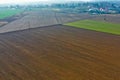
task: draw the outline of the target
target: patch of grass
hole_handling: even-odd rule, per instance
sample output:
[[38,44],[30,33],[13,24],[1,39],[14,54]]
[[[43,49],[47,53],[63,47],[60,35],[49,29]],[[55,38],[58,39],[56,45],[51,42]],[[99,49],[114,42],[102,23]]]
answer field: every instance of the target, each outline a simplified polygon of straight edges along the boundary
[[23,11],[22,9],[0,9],[0,19],[3,19],[14,15],[19,13]]
[[68,26],[73,26],[74,27],[87,29],[92,30],[103,32],[115,34],[120,35],[120,24],[115,24],[106,22],[102,22],[89,20],[84,20],[82,21],[78,21],[64,24]]

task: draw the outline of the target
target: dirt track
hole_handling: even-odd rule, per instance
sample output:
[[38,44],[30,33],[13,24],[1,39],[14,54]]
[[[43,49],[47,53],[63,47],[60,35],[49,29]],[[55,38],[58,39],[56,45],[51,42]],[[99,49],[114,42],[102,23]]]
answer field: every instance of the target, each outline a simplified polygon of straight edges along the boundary
[[67,27],[59,25],[60,26],[54,26],[39,28],[22,31],[15,32],[2,34],[0,36],[0,80],[120,80],[120,48],[120,44],[119,46],[120,40],[120,36],[91,31],[87,30],[74,28],[70,27]]

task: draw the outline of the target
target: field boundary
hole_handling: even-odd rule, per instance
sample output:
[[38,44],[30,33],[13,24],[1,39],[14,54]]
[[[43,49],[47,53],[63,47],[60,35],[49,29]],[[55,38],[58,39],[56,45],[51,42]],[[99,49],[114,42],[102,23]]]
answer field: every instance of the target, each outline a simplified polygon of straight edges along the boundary
[[105,32],[97,31],[88,29],[75,27],[67,25],[62,24],[64,25],[61,26],[71,27],[75,29],[78,29],[90,31],[100,33],[112,35],[116,36],[114,35],[119,36],[120,36],[120,35],[116,34],[109,33]]
[[45,28],[57,26],[61,26],[63,24],[57,24],[53,25],[43,26],[41,27],[31,28],[20,30],[12,31],[1,33],[0,34],[0,35],[5,34],[17,32],[26,31],[35,30],[36,29]]

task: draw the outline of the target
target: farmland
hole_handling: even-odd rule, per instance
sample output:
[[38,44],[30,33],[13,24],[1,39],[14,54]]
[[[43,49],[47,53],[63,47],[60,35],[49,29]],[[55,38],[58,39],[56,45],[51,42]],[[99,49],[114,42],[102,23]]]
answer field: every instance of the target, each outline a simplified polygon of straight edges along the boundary
[[20,16],[24,16],[20,14],[23,13],[24,10],[22,9],[14,9],[4,8],[0,8],[0,27],[5,25],[11,22],[12,21],[17,20],[15,19],[22,17]]
[[26,30],[8,33],[1,34],[0,37],[0,52],[1,50],[0,59],[0,71],[1,71],[0,75],[0,79],[3,80],[41,80],[39,79],[46,80],[75,80],[73,79],[80,80],[86,80],[90,79],[95,80],[115,80],[113,79],[119,80],[120,78],[120,63],[119,65],[120,57],[119,59],[120,48],[119,50],[120,45],[118,44],[120,40],[120,36],[112,35],[99,32],[96,32],[72,27],[68,27],[60,25],[53,25],[55,26],[44,27]]
[[72,26],[79,28],[89,29],[92,30],[104,32],[109,33],[120,35],[120,24],[114,24],[106,22],[95,21],[89,20],[85,20],[81,21],[78,21],[65,24],[65,25]]
[[[95,25],[103,25],[103,23],[98,21],[103,21],[104,17],[105,16],[101,14],[102,18],[98,15],[83,14],[71,13],[66,13],[58,12],[54,10],[44,9],[39,9],[41,10],[33,9],[35,10],[30,10],[26,11],[19,15],[21,17],[15,16],[11,17],[8,19],[4,19],[9,22],[7,24],[0,27],[0,80],[120,80],[120,48],[119,50],[120,36],[118,35],[114,35],[101,32],[92,30],[73,27],[64,25],[65,24],[78,21],[78,22],[82,22],[81,25],[85,26],[85,23],[91,23]],[[104,23],[106,27],[109,25],[115,25],[113,21],[113,23],[107,23],[110,22],[107,17],[107,21]],[[119,22],[118,17],[117,19],[117,23]],[[98,20],[96,21],[91,21],[89,20]],[[113,18],[113,20],[116,19],[116,18]]]
[[22,12],[24,10],[18,9],[0,9],[0,19],[3,19],[17,14]]
[[105,15],[99,15],[91,19],[91,20],[102,21],[108,22],[111,23],[120,24],[120,14],[107,14]]
[[[13,21],[6,25],[0,28],[0,33],[2,33],[14,31],[22,30],[30,28],[34,28],[47,26],[59,24],[63,24],[69,22],[75,21],[78,20],[82,20],[87,19],[93,17],[94,17],[94,16],[87,14],[72,14],[56,12],[52,10],[48,10],[44,9],[46,10],[34,11],[28,11],[24,13],[23,14],[27,15],[23,17],[19,19],[19,17],[17,20]],[[15,25],[17,26],[14,26]]]

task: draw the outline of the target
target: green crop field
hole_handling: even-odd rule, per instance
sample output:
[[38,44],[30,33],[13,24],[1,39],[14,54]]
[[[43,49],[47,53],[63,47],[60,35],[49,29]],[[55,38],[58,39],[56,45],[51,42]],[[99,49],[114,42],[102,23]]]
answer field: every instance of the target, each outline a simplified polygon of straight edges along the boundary
[[23,11],[22,9],[0,9],[0,19],[3,19],[14,15],[19,13]]
[[106,22],[102,22],[89,20],[84,20],[82,21],[78,21],[64,24],[68,26],[73,26],[74,27],[87,29],[92,30],[103,32],[115,34],[120,35],[120,24],[115,24]]

